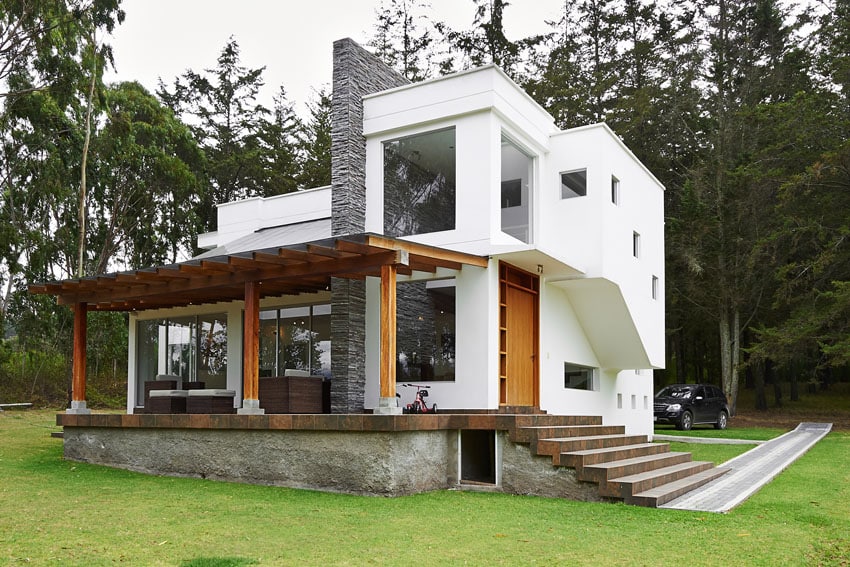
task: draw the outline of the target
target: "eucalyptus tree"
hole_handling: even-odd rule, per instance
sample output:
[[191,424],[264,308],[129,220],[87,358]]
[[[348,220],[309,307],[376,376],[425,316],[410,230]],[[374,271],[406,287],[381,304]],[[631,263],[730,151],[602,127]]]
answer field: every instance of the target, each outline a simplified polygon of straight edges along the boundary
[[200,184],[197,177],[204,166],[203,156],[187,126],[174,116],[173,112],[137,82],[125,82],[109,87],[105,93],[105,116],[93,142],[92,201],[89,212],[92,223],[90,240],[94,253],[92,264],[94,273],[103,273],[114,267],[139,267],[174,262],[194,249],[194,241],[196,236],[194,212],[200,201]]

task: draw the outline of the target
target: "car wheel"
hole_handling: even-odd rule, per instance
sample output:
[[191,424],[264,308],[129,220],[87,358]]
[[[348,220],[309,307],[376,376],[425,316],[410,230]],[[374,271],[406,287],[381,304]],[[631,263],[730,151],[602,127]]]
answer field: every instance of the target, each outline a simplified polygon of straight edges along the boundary
[[728,418],[727,414],[725,410],[721,410],[718,416],[717,422],[714,425],[715,429],[721,430],[725,430],[727,427]]
[[687,431],[691,430],[693,423],[693,416],[689,411],[685,411],[682,415],[677,425],[677,429]]

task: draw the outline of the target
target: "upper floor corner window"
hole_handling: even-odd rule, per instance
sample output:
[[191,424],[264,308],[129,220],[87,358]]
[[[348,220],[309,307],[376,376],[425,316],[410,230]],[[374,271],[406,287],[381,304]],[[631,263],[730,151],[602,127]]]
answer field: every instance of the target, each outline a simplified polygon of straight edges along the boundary
[[615,176],[611,176],[611,199],[613,204],[618,205],[620,204],[620,181]]
[[582,169],[561,173],[561,198],[566,199],[576,197],[585,196],[587,192],[587,169]]
[[524,242],[530,242],[531,202],[533,183],[533,158],[520,148],[506,136],[502,135],[501,146],[501,230],[506,233]]
[[454,229],[456,225],[455,205],[456,201],[455,185],[456,179],[455,127],[423,133],[383,142],[384,165],[384,234],[390,236],[406,236]]
[[659,278],[653,274],[651,282],[651,295],[652,299],[658,299],[659,287]]

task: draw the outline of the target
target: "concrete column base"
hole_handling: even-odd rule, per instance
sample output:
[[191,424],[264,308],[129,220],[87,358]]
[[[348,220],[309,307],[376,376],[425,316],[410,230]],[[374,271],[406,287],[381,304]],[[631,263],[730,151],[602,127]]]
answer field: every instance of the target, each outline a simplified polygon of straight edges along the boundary
[[265,415],[265,410],[259,407],[259,400],[245,399],[242,407],[237,409],[237,414],[242,415]]
[[378,405],[373,409],[373,414],[380,415],[399,415],[403,413],[402,408],[397,405],[397,398],[394,397],[390,398],[380,397],[378,400]]
[[86,400],[80,401],[72,401],[70,408],[66,409],[66,414],[91,414],[91,410],[86,407]]

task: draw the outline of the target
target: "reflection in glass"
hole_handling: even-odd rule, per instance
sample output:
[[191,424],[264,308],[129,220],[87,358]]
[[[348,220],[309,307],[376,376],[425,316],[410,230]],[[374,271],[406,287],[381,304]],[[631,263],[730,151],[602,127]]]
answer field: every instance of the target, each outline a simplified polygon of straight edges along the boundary
[[403,236],[455,229],[455,180],[456,174],[455,151],[455,128],[450,128],[384,142],[384,233],[389,236]]
[[403,382],[434,381],[451,381],[455,379],[455,291],[454,280],[404,283],[397,285],[397,381]]
[[524,242],[530,242],[530,227],[532,175],[533,158],[521,150],[508,138],[503,135],[501,142],[501,230],[506,233]]
[[227,364],[227,323],[226,316],[204,315],[199,317],[199,356],[196,379],[205,383],[206,388],[226,388]]
[[283,375],[286,369],[306,370],[315,375],[331,378],[331,368],[330,351],[331,347],[330,324],[331,305],[302,306],[260,312],[260,351],[259,364],[261,376],[276,376]]

